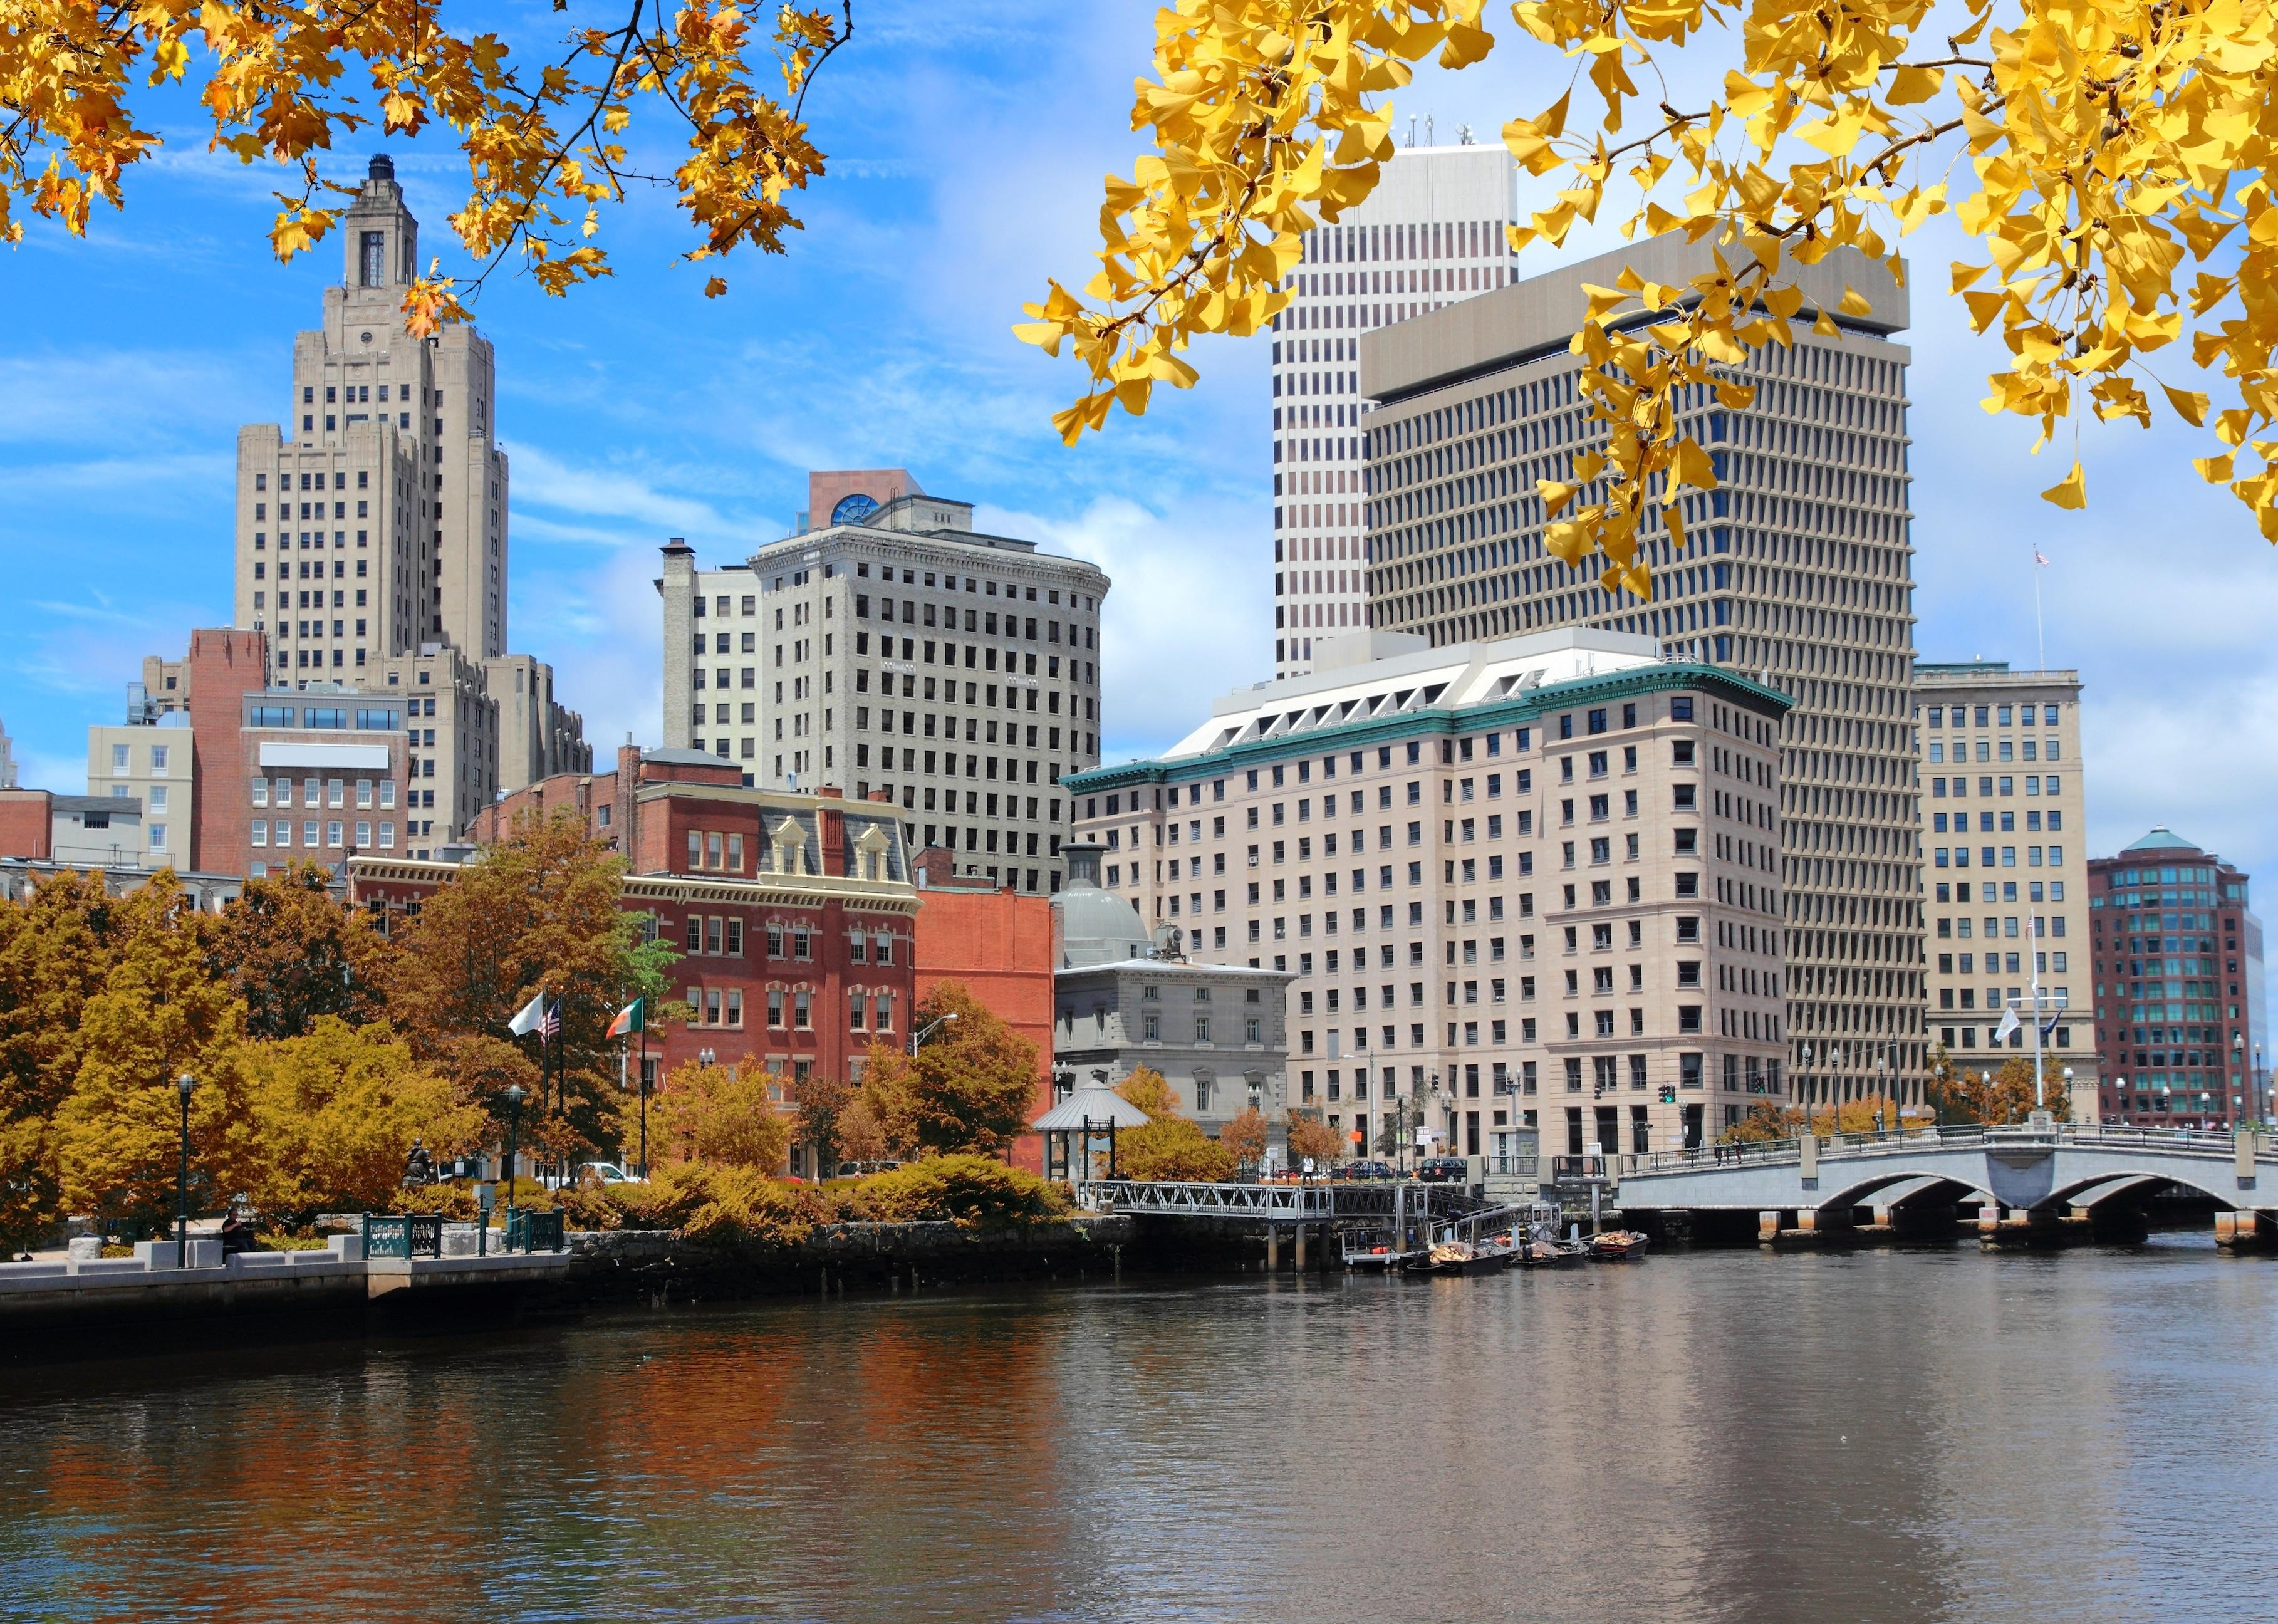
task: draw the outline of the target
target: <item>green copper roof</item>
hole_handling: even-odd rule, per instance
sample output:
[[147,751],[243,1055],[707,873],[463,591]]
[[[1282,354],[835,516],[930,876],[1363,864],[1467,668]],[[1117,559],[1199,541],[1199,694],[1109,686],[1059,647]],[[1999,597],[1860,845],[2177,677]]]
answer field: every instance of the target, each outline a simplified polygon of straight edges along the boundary
[[2165,826],[2158,826],[2138,840],[2122,849],[2122,854],[2129,853],[2160,850],[2199,851],[2203,850],[2194,843],[2183,839]]
[[1242,762],[1282,759],[1322,748],[1335,749],[1407,738],[1540,722],[1543,716],[1604,699],[1667,689],[1696,689],[1777,723],[1795,703],[1787,694],[1728,670],[1693,662],[1655,662],[1620,670],[1571,679],[1459,708],[1439,706],[1257,739],[1185,756],[1106,765],[1062,778],[1061,786],[1074,793],[1120,788],[1126,785],[1205,776]]

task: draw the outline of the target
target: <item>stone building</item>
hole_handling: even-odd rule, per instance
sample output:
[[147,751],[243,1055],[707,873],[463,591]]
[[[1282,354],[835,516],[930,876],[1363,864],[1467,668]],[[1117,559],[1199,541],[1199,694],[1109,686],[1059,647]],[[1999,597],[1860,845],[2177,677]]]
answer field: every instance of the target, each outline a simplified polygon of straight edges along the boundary
[[1295,977],[1287,969],[1190,958],[1172,944],[1181,933],[1166,925],[1159,938],[1149,931],[1133,901],[1100,885],[1104,846],[1080,841],[1065,848],[1068,862],[1066,885],[1052,902],[1058,938],[1055,1000],[1056,1091],[1060,1097],[1093,1084],[1113,1087],[1143,1066],[1162,1073],[1183,1111],[1212,1136],[1246,1109],[1257,1109],[1278,1138],[1290,1104],[1286,1086],[1288,990]]
[[1040,893],[1058,887],[1066,810],[1060,779],[1099,759],[1098,626],[1108,578],[1093,565],[972,528],[973,504],[923,494],[902,470],[876,474],[884,500],[845,486],[866,476],[820,472],[810,476],[811,502],[830,499],[829,523],[757,549],[743,567],[699,571],[692,548],[677,540],[663,548],[665,742],[732,762],[746,782],[761,787],[838,786],[860,800],[883,794],[901,808],[910,846],[955,850],[959,869]]
[[[1915,701],[1924,846],[1930,1037],[1960,1067],[1991,1065],[2003,1013],[2013,1006],[2023,1020],[2033,1011],[2037,975],[2045,1051],[2074,1073],[2075,1095],[2085,1107],[2097,1097],[2098,1058],[2089,1018],[2091,966],[2085,931],[2090,903],[2077,671],[2012,670],[2007,662],[1977,661],[1916,664]],[[2011,1033],[2006,1047],[2030,1053],[2030,1033]]]
[[1433,648],[1420,637],[1377,632],[1316,643],[1313,673],[1228,693],[1204,724],[1158,760],[1101,769],[1072,780],[1077,833],[1105,846],[1103,883],[1155,926],[1175,927],[1192,958],[1292,974],[1294,1102],[1372,1145],[1387,1109],[1429,1127],[1462,1153],[1513,1153],[1518,1129],[1538,1127],[1547,1148],[1630,1150],[1697,1143],[1757,1107],[1787,1104],[1777,766],[1785,697],[1723,667],[1663,659],[1648,637],[1575,628]]
[[[1925,1063],[1922,871],[1910,690],[1914,656],[1906,386],[1907,295],[1885,268],[1846,248],[1793,274],[1803,299],[1793,348],[1769,344],[1728,372],[1756,390],[1751,405],[1733,409],[1698,390],[1682,402],[1678,425],[1708,450],[1719,487],[1684,495],[1682,550],[1653,507],[1640,540],[1655,581],[1650,602],[1605,589],[1594,565],[1577,571],[1547,554],[1539,479],[1571,480],[1576,456],[1601,448],[1605,439],[1577,386],[1581,360],[1569,346],[1587,310],[1586,284],[1614,286],[1625,267],[1655,282],[1681,287],[1714,270],[1713,244],[1670,235],[1640,243],[1363,336],[1360,386],[1375,404],[1368,417],[1371,622],[1446,645],[1581,624],[1658,638],[1675,655],[1741,673],[1788,696],[1780,746],[1784,980],[1792,1061],[1800,1067],[1799,1097],[1823,1103],[1888,1089],[1893,1051],[1902,1102],[1920,1104]],[[1853,288],[1872,305],[1865,316],[1838,308]],[[1810,330],[1823,312],[1838,331],[1830,338]]]

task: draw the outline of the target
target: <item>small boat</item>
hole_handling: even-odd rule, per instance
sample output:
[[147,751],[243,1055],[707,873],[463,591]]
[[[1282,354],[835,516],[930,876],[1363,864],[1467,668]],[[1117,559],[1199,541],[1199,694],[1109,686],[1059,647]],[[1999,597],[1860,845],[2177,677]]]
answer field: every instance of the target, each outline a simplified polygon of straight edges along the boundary
[[1590,1244],[1590,1254],[1600,1260],[1630,1260],[1641,1257],[1649,1241],[1647,1235],[1637,1231],[1616,1230],[1603,1233],[1594,1237]]
[[1497,1271],[1506,1267],[1510,1257],[1507,1248],[1480,1248],[1463,1241],[1449,1241],[1435,1245],[1425,1254],[1409,1259],[1403,1266],[1405,1272],[1421,1274],[1473,1275]]

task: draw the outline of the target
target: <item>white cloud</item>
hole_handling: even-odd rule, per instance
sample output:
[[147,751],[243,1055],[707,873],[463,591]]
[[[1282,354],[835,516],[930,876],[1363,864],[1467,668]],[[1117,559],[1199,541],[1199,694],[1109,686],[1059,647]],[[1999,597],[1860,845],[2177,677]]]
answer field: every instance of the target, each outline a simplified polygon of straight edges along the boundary
[[1094,563],[1112,578],[1102,627],[1103,761],[1153,755],[1169,747],[1207,717],[1211,701],[1229,690],[1272,676],[1271,595],[1264,573],[1246,565],[1259,531],[1257,515],[1238,503],[1189,499],[1158,513],[1126,498],[1103,496],[1066,519],[983,508],[975,524]]

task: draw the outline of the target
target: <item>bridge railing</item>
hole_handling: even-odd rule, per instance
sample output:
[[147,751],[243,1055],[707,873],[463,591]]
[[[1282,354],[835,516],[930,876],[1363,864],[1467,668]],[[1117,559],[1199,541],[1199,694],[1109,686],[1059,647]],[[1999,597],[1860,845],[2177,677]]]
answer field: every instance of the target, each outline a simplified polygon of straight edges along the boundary
[[[1940,1124],[1877,1133],[1836,1135],[1821,1140],[1816,1152],[1820,1160],[1857,1160],[1916,1155],[1925,1151],[1991,1145],[2050,1144],[2084,1145],[2226,1156],[2234,1154],[2235,1143],[2229,1132],[2092,1123],[2060,1123],[2045,1130],[2024,1124]],[[1800,1161],[1802,1149],[1795,1138],[1763,1142],[1724,1144],[1609,1158],[1621,1176],[1652,1176]],[[2265,1135],[2255,1153],[2260,1160],[2278,1160],[2278,1142]]]
[[1401,1210],[1420,1219],[1451,1220],[1471,1215],[1487,1205],[1464,1186],[1414,1183],[1216,1183],[1119,1179],[1081,1182],[1075,1188],[1079,1204],[1092,1211],[1290,1222],[1389,1219]]

